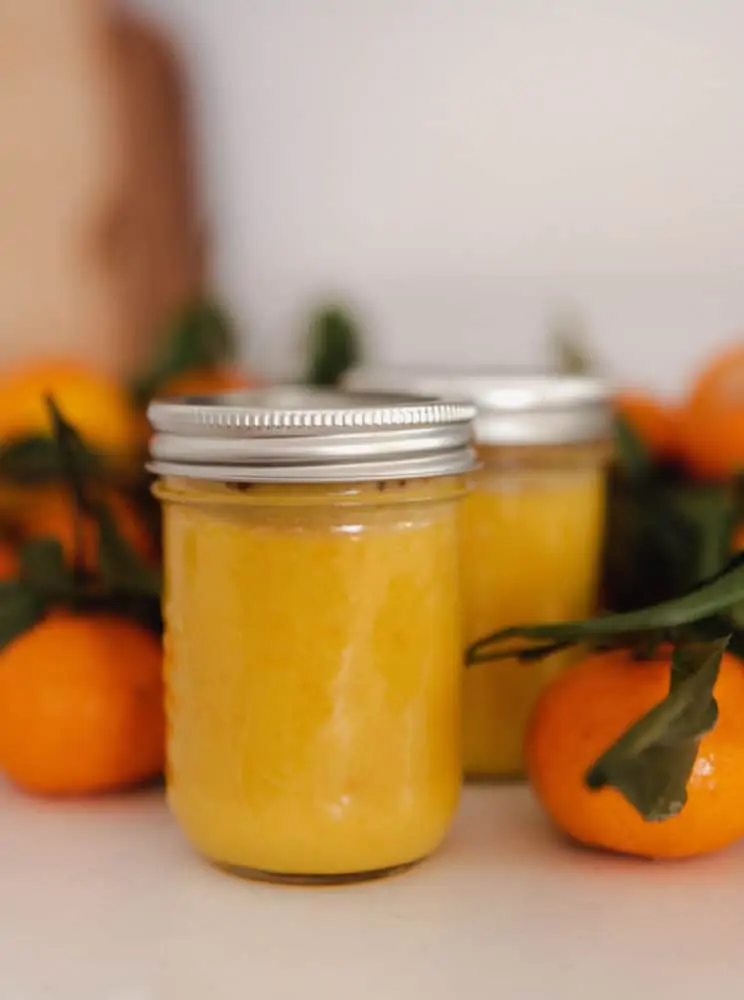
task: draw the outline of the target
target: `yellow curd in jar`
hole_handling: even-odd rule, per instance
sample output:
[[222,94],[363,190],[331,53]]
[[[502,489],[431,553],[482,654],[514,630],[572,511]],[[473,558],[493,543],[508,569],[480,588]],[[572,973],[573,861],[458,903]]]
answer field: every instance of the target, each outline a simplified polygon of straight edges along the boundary
[[[438,845],[449,826],[458,798],[461,772],[460,707],[462,641],[458,579],[458,503],[464,484],[459,476],[434,479],[334,485],[231,485],[167,478],[155,488],[164,503],[166,657],[169,803],[186,835],[203,854],[224,866],[269,876],[317,878],[386,871],[422,859]],[[471,629],[482,620],[472,607]]]
[[[356,389],[431,393],[450,399],[469,399],[475,406],[474,434],[481,463],[471,477],[471,491],[462,507],[462,588],[465,640],[468,645],[505,627],[532,622],[564,620],[587,616],[594,610],[604,519],[604,476],[613,429],[608,385],[591,375],[544,371],[495,370],[376,369],[360,367],[346,379]],[[463,711],[464,769],[470,777],[518,776],[524,771],[522,747],[525,725],[537,696],[550,677],[567,663],[565,655],[541,662],[525,663],[498,661],[467,667],[464,678]]]
[[[521,456],[506,449],[482,448],[483,467],[474,475],[473,489],[464,504],[462,534],[463,599],[466,639],[469,643],[499,629],[518,623],[580,619],[594,612],[604,517],[604,449],[584,448],[526,449]],[[569,661],[564,653],[530,664],[507,660],[468,667],[465,674],[463,699],[464,767],[468,776],[515,776],[523,773],[523,732],[536,697],[546,682]]]

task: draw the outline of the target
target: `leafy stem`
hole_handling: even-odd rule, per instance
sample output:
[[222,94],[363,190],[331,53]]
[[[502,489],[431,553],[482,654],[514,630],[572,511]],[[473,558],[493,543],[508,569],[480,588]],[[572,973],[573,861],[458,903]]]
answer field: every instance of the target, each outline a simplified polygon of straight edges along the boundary
[[134,379],[130,389],[137,405],[143,406],[168,382],[190,371],[201,368],[212,368],[229,360],[235,355],[236,337],[231,317],[214,302],[204,299],[186,305],[172,320],[159,341],[159,347],[148,368]]
[[497,631],[470,645],[465,658],[469,666],[507,658],[530,662],[577,645],[595,651],[622,647],[638,658],[656,654],[666,643],[672,646],[669,689],[666,697],[620,735],[587,772],[586,783],[591,790],[613,785],[647,821],[658,821],[676,815],[686,802],[686,787],[696,759],[700,738],[717,723],[717,707],[713,693],[723,653],[730,646],[738,651],[744,648],[744,639],[737,620],[744,605],[744,556],[738,554],[725,567],[681,597],[638,610],[571,622],[519,625]]
[[555,643],[570,645],[586,644],[601,647],[624,645],[634,646],[640,637],[653,633],[661,640],[677,641],[685,637],[680,630],[687,626],[702,628],[744,603],[744,555],[734,556],[725,569],[683,596],[642,609],[618,614],[607,614],[585,620],[543,624],[519,625],[497,631],[473,643],[467,650],[467,664],[473,664],[514,657],[531,659],[540,658],[539,646],[503,646],[511,640],[520,639],[544,644],[543,656],[553,652]]

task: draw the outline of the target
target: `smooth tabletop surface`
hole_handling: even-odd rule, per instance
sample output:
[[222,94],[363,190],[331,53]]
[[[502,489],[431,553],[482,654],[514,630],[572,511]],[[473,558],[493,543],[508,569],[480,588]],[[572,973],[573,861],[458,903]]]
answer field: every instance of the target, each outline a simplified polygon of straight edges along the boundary
[[467,788],[454,832],[438,855],[408,873],[386,881],[329,889],[288,888],[250,883],[216,871],[192,854],[167,812],[160,790],[89,802],[59,803],[28,799],[0,785],[0,1000],[400,1000],[476,1000],[602,1000],[735,998],[744,991],[744,845],[696,862],[642,862],[574,849],[552,833],[527,790],[519,786]]

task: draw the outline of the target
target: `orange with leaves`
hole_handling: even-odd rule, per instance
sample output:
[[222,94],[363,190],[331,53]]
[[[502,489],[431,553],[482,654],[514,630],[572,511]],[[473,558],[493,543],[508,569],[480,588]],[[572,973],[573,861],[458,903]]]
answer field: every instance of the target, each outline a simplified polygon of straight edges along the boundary
[[[57,487],[44,491],[39,505],[31,511],[20,556],[21,572],[0,583],[0,771],[28,792],[51,795],[83,795],[127,787],[156,776],[163,768],[164,728],[161,640],[149,627],[158,625],[159,574],[136,553],[140,535],[129,537],[121,515],[134,516],[121,497],[90,478],[84,444],[54,402],[46,404],[58,462],[70,494]],[[82,560],[70,560],[76,547],[72,496],[78,497],[82,511]]]
[[[30,497],[28,503],[16,513],[16,523],[22,539],[27,540],[45,537],[52,537],[60,541],[66,560],[71,563],[74,557],[76,540],[75,536],[76,524],[74,504],[68,490],[60,487],[42,490]],[[155,543],[138,508],[125,494],[107,489],[105,496],[105,502],[123,539],[143,559],[151,563],[155,558]],[[81,535],[83,566],[90,571],[98,565],[99,547],[99,531],[95,520],[85,514],[81,519]]]
[[164,728],[161,645],[157,637],[138,625],[116,617],[83,615],[62,612],[50,615],[12,641],[0,654],[0,769],[18,786],[30,792],[48,795],[77,795],[98,793],[134,785],[160,774],[164,764]]
[[48,359],[17,367],[0,377],[0,441],[5,442],[31,436],[50,436],[51,428],[45,397],[51,394],[66,417],[79,431],[91,448],[118,461],[130,461],[138,448],[138,414],[124,387],[105,373],[85,364],[64,359]]
[[744,837],[744,727],[744,666],[731,655],[724,655],[714,692],[720,709],[716,727],[703,737],[688,787],[688,802],[676,816],[660,822],[646,822],[613,786],[594,791],[586,787],[584,779],[591,766],[628,727],[664,698],[669,689],[670,657],[638,662],[625,649],[607,653],[590,655],[556,678],[539,698],[527,730],[525,747],[528,775],[537,796],[556,826],[578,842],[607,850],[653,858],[682,858],[721,849]]

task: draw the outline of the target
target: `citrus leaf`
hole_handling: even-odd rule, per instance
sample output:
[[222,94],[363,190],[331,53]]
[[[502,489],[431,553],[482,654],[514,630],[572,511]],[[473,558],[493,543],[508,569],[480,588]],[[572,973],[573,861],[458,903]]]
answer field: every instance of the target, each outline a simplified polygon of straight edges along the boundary
[[84,544],[84,517],[92,512],[92,504],[89,494],[90,475],[89,470],[89,450],[75,428],[66,420],[50,395],[46,400],[50,415],[54,441],[58,450],[62,476],[71,494],[73,514],[73,536],[74,540],[73,563],[76,575],[81,576],[84,572],[85,563]]
[[143,561],[121,534],[116,522],[107,505],[91,496],[83,462],[85,445],[73,426],[65,420],[53,400],[48,399],[55,437],[68,484],[72,492],[77,520],[76,539],[76,577],[81,579],[89,575],[85,571],[82,543],[82,518],[87,515],[94,520],[98,529],[99,566],[100,580],[104,590],[117,594],[137,594],[155,598],[159,597],[161,589],[160,573]]
[[46,610],[46,601],[29,583],[22,581],[0,581],[0,650],[41,620]]
[[74,575],[67,565],[61,543],[54,537],[42,537],[26,542],[20,550],[21,579],[36,591],[46,597],[63,598],[74,598],[76,591],[76,583]]
[[52,424],[53,440],[58,452],[61,472],[72,493],[77,508],[87,513],[90,509],[90,502],[88,496],[88,484],[90,473],[91,453],[77,431],[64,417],[51,396],[46,398]]
[[93,513],[99,527],[99,559],[101,576],[105,587],[117,592],[126,592],[155,597],[159,597],[161,590],[161,580],[159,572],[142,560],[121,535],[115,520],[108,509],[104,504],[97,504]]
[[215,303],[208,300],[201,300],[187,305],[174,316],[158,342],[158,349],[148,370],[135,379],[131,389],[135,401],[140,405],[144,405],[153,398],[164,384],[190,371],[200,368],[211,368],[222,364],[234,357],[236,346],[236,336],[232,320],[226,312]]
[[616,788],[646,821],[661,821],[678,814],[686,802],[688,781],[695,763],[701,737],[716,725],[718,711],[713,692],[728,636],[708,643],[695,643],[677,647],[673,654],[668,695],[625,731],[588,771],[585,781],[589,789],[596,790],[609,786]]
[[612,645],[623,639],[636,638],[650,632],[673,638],[673,631],[687,625],[698,625],[720,614],[729,612],[744,600],[744,555],[735,556],[724,570],[681,597],[638,610],[619,614],[607,614],[581,621],[516,626],[500,630],[473,643],[467,650],[466,661],[471,664],[520,655],[520,646],[502,649],[503,644],[515,639],[526,640],[530,645],[522,648],[530,653],[532,659],[536,656],[534,643],[551,644],[558,643]]
[[616,415],[614,422],[614,433],[616,456],[621,473],[633,481],[637,482],[647,479],[652,469],[651,455],[640,437],[623,416]]
[[[59,449],[53,438],[42,436],[28,436],[8,443],[0,448],[0,479],[4,479],[20,485],[36,485],[57,481],[64,476]],[[99,475],[104,471],[105,463],[101,456],[87,448],[81,458],[85,463],[87,473]]]
[[717,573],[726,565],[731,553],[731,540],[736,522],[736,515],[733,492],[728,486],[695,486],[667,490],[666,512],[669,519],[678,523],[680,535],[686,534],[686,545],[683,551],[687,554],[687,566],[680,566],[678,576],[686,570],[684,583],[692,585]]
[[563,311],[554,318],[550,325],[549,334],[549,350],[554,362],[553,368],[559,373],[567,375],[581,375],[596,372],[598,366],[587,345],[589,339],[585,323],[580,314],[574,309]]
[[309,359],[308,370],[304,380],[309,385],[333,387],[338,384],[345,373],[361,361],[361,347],[360,334],[354,321],[345,311],[335,306],[320,311],[312,318],[309,337]]
[[592,360],[583,342],[583,337],[577,335],[577,330],[562,325],[556,328],[552,336],[552,350],[555,360],[555,368],[558,373],[566,375],[579,375],[590,374],[594,367]]
[[603,589],[607,606],[616,611],[627,611],[685,594],[726,566],[731,552],[731,536],[736,518],[734,494],[729,484],[705,485],[660,480],[656,477],[643,485],[613,479],[609,497],[603,576]]

